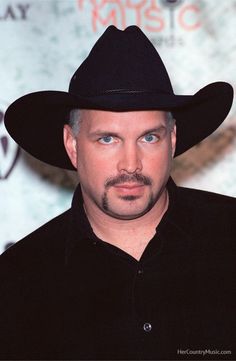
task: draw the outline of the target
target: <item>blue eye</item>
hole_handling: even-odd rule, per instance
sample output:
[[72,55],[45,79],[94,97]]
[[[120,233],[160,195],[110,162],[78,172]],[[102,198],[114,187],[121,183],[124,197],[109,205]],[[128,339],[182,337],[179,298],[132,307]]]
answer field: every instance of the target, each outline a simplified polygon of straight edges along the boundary
[[105,136],[101,137],[98,141],[103,144],[110,144],[114,142],[114,138],[111,136]]
[[148,134],[143,137],[144,142],[149,143],[156,143],[159,139],[156,135],[150,134]]

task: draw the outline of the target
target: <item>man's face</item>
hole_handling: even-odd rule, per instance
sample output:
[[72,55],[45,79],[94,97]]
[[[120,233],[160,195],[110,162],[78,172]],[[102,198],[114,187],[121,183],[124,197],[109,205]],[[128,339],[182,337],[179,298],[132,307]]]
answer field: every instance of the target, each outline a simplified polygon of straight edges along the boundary
[[120,219],[132,219],[142,216],[154,206],[162,194],[169,176],[175,147],[176,137],[175,127],[171,130],[166,119],[165,111],[145,111],[115,112],[96,110],[82,110],[80,129],[78,134],[74,140],[69,125],[65,126],[65,146],[69,156],[78,173],[85,204],[95,206],[110,216]]

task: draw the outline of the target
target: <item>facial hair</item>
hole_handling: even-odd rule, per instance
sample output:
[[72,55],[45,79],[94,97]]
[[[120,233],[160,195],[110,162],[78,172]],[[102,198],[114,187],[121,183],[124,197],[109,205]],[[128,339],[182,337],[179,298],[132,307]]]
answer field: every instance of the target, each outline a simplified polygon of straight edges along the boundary
[[[151,178],[138,173],[135,173],[130,175],[128,174],[122,174],[116,177],[112,177],[107,179],[105,183],[105,190],[102,197],[102,206],[104,210],[108,213],[112,213],[109,205],[108,195],[108,191],[110,187],[125,183],[132,183],[134,182],[143,185],[151,186],[152,182]],[[148,204],[143,213],[138,215],[137,217],[141,216],[142,215],[152,208],[156,201],[154,198],[153,194],[151,194],[149,200]],[[138,196],[130,195],[126,195],[120,197],[122,200],[130,202],[134,201],[140,197]],[[123,219],[130,219],[135,217],[131,216],[133,217],[126,216],[122,216]]]

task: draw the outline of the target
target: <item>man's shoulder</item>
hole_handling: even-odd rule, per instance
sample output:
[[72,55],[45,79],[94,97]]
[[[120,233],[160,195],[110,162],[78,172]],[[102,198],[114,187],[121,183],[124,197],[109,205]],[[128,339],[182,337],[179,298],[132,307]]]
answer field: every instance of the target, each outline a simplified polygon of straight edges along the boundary
[[46,223],[22,239],[17,242],[12,246],[5,251],[0,257],[0,261],[1,265],[7,264],[12,267],[16,268],[21,267],[24,262],[30,264],[38,264],[41,262],[46,263],[50,260],[58,258],[64,254],[65,241],[69,224],[70,214],[71,210],[68,210],[63,213],[57,216]]
[[189,234],[192,239],[197,239],[204,243],[204,247],[208,245],[212,247],[219,247],[226,250],[235,249],[236,244],[235,240],[236,234],[236,225],[235,221],[236,217],[236,199],[232,197],[224,195],[206,191],[181,187],[177,187],[177,195],[174,210],[171,214],[170,219],[171,222],[176,224],[187,234]]
[[191,205],[195,207],[204,208],[211,208],[213,211],[215,208],[235,208],[236,210],[236,198],[229,196],[217,193],[197,189],[182,187],[178,187],[178,194],[180,199],[185,201],[186,203]]

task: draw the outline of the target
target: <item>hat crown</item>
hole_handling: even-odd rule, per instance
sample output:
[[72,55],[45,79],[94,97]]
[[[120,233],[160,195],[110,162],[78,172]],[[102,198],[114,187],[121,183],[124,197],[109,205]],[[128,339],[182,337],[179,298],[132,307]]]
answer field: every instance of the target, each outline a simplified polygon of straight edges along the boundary
[[154,91],[162,94],[173,94],[171,83],[165,67],[156,49],[142,31],[136,26],[130,26],[123,31],[118,29],[114,25],[107,27],[107,29],[95,44],[88,56],[76,71],[71,80],[69,88],[69,92],[76,95],[87,96],[93,96],[101,94],[119,92],[123,93],[130,92]]

